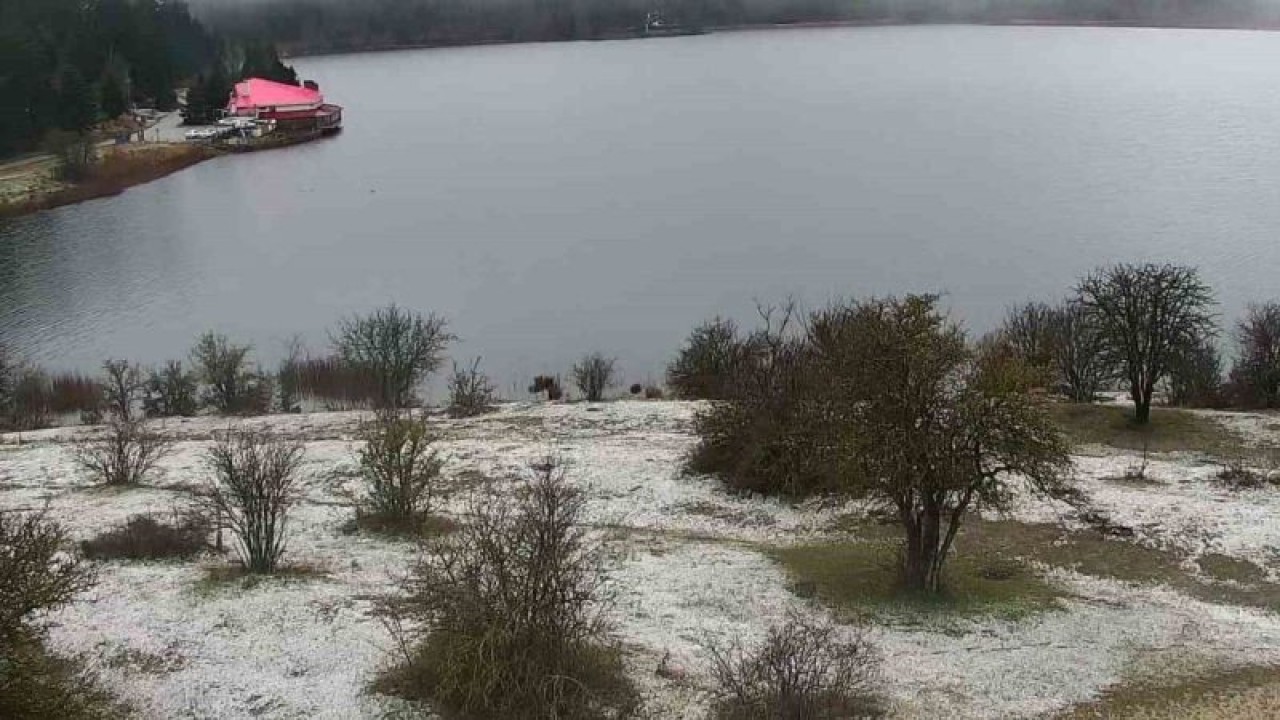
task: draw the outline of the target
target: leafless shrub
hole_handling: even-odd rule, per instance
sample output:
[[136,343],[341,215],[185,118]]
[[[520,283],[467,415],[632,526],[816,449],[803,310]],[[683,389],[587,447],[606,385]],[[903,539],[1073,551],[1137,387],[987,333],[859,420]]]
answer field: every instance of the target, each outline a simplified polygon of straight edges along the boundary
[[251,368],[248,358],[251,347],[234,345],[224,336],[213,333],[205,333],[198,341],[191,354],[199,379],[205,386],[201,399],[203,405],[214,408],[218,413],[243,415],[264,414],[270,410],[272,393],[270,377]]
[[529,393],[534,394],[546,393],[547,401],[557,401],[563,398],[564,395],[561,383],[560,378],[555,376],[540,375],[535,377],[533,382],[529,389]]
[[572,368],[575,384],[583,394],[586,400],[590,402],[598,402],[602,400],[605,392],[612,383],[615,369],[616,359],[608,358],[598,352],[585,356]]
[[14,643],[37,635],[33,622],[39,613],[55,609],[68,603],[79,593],[91,587],[95,580],[93,569],[66,551],[68,536],[62,527],[46,518],[43,513],[24,513],[0,512],[0,655]]
[[1187,407],[1222,407],[1226,405],[1221,355],[1212,340],[1200,339],[1181,349],[1170,369],[1168,380],[1168,400],[1171,405]]
[[43,646],[43,629],[38,625],[41,614],[70,603],[77,594],[90,588],[95,580],[94,569],[67,551],[68,538],[64,530],[40,513],[0,512],[0,718],[65,718],[72,720],[91,717],[89,711],[105,703],[105,695],[93,685],[92,679],[70,664],[48,655]]
[[1054,308],[1042,302],[1029,302],[1008,310],[1001,331],[1001,335],[1020,360],[1030,366],[1040,368],[1049,368],[1053,361],[1054,331]]
[[48,375],[38,368],[26,365],[18,365],[12,372],[12,386],[8,403],[10,412],[7,421],[8,427],[18,430],[35,430],[48,427],[52,424],[52,418],[54,410],[52,386]]
[[474,496],[466,523],[452,536],[431,541],[406,584],[407,600],[387,607],[388,624],[402,629],[401,619],[411,619],[422,635],[401,636],[405,664],[382,679],[381,688],[414,699],[427,699],[448,717],[561,718],[566,720],[627,717],[635,711],[638,696],[627,679],[603,611],[607,601],[600,549],[581,526],[584,496],[568,482],[554,460],[536,465],[533,478],[512,498],[492,494]]
[[198,412],[198,380],[194,374],[185,370],[181,361],[170,361],[160,371],[152,371],[149,375],[144,392],[143,406],[145,414],[149,417],[192,417]]
[[1280,302],[1249,305],[1246,317],[1238,324],[1235,334],[1238,350],[1238,358],[1231,371],[1231,384],[1235,401],[1242,406],[1270,408],[1280,407]]
[[229,431],[217,440],[207,454],[206,462],[213,475],[204,496],[207,503],[206,512],[214,518],[216,526],[230,528],[237,541],[237,550],[246,569],[254,574],[275,572],[286,550],[287,516],[298,496],[299,469],[303,452],[302,444],[275,438],[259,430]]
[[654,385],[648,385],[644,387],[643,395],[646,400],[660,400],[664,398],[664,392],[662,388]]
[[667,368],[667,384],[676,396],[685,399],[720,399],[726,397],[729,389],[725,383],[731,382],[741,346],[737,325],[731,320],[717,317],[696,327],[691,333],[675,359]]
[[1049,347],[1052,363],[1060,390],[1071,401],[1081,403],[1092,402],[1105,385],[1116,377],[1116,369],[1112,360],[1105,351],[1104,340],[1097,324],[1080,303],[1068,301],[1054,307],[1048,319]]
[[882,714],[881,703],[875,692],[879,661],[876,651],[858,628],[849,639],[843,639],[841,629],[833,625],[810,620],[793,611],[784,625],[771,627],[762,645],[748,652],[738,640],[726,649],[710,648],[715,699],[713,716],[719,720],[756,720],[763,718],[782,720],[828,720],[875,717]]
[[351,365],[337,355],[319,358],[308,357],[300,360],[296,369],[301,397],[319,402],[329,410],[347,410],[369,408],[377,405],[380,394],[379,382],[376,376],[369,370]]
[[104,402],[104,387],[98,380],[73,372],[54,375],[51,379],[51,390],[50,407],[53,414],[79,413],[82,418],[95,424],[99,420]]
[[361,434],[364,444],[357,455],[365,486],[365,494],[360,509],[374,524],[403,531],[422,527],[429,518],[439,486],[442,463],[432,446],[435,440],[423,420],[399,417],[384,413],[363,428]]
[[476,358],[469,368],[463,368],[454,363],[452,376],[449,381],[450,400],[448,410],[449,415],[456,418],[471,417],[492,411],[495,400],[495,389],[490,380],[479,368],[481,358]]
[[1264,452],[1260,460],[1241,453],[1226,457],[1213,478],[1216,484],[1226,489],[1236,491],[1258,489],[1277,483],[1277,458],[1275,452]]
[[143,418],[125,419],[113,415],[109,421],[104,435],[78,440],[73,446],[73,454],[78,465],[97,481],[111,486],[125,486],[139,484],[172,449],[173,441],[150,430]]
[[140,366],[123,360],[108,360],[103,364],[104,378],[104,394],[105,410],[113,417],[127,421],[134,418],[138,407],[145,400],[146,379]]
[[81,551],[86,558],[108,560],[118,559],[137,560],[187,559],[198,555],[208,548],[208,539],[212,528],[209,519],[201,512],[175,512],[168,521],[153,514],[132,515],[122,524],[81,543]]
[[286,344],[286,356],[280,363],[276,376],[279,406],[280,411],[286,413],[301,412],[303,348],[300,338],[295,337]]
[[356,317],[342,322],[333,338],[335,349],[345,362],[370,374],[377,380],[379,408],[408,408],[415,400],[414,392],[420,382],[438,369],[443,359],[444,349],[457,338],[448,332],[446,319],[433,313],[426,316],[400,308],[394,304],[376,310],[367,316]]

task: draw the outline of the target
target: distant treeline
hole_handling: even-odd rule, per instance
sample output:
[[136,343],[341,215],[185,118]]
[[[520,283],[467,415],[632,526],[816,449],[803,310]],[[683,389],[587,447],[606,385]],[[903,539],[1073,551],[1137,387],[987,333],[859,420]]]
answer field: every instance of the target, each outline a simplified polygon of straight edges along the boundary
[[[38,148],[52,130],[82,134],[101,121],[118,117],[133,106],[173,109],[177,104],[176,88],[205,73],[234,79],[247,70],[283,76],[274,47],[268,43],[224,43],[193,18],[186,4],[180,0],[0,0],[0,157]],[[220,96],[225,99],[229,80],[220,80]]]
[[193,0],[196,12],[212,26],[234,36],[268,38],[290,53],[312,53],[401,46],[586,39],[633,34],[643,28],[647,14],[657,10],[668,22],[692,29],[729,26],[851,21],[902,23],[947,22],[1017,22],[1108,23],[1167,26],[1275,26],[1280,10],[1267,0],[366,0]]

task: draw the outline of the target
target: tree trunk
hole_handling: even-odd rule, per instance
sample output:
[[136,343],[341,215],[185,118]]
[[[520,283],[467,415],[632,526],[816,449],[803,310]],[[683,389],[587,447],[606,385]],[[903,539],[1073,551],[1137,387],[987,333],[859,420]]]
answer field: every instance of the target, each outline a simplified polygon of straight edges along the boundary
[[931,594],[937,594],[941,589],[941,578],[942,562],[939,556],[941,537],[941,516],[939,512],[926,509],[919,518],[913,517],[904,517],[904,523],[907,539],[904,549],[901,572],[903,585],[908,591]]
[[1141,386],[1134,384],[1131,389],[1131,397],[1135,406],[1135,423],[1139,425],[1144,425],[1148,423],[1150,419],[1150,411],[1153,393],[1150,391],[1145,391]]

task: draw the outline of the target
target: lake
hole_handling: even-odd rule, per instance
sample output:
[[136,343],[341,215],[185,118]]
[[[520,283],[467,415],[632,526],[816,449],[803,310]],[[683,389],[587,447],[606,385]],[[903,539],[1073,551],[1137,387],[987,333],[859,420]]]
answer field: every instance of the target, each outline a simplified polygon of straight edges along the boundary
[[255,345],[261,357],[273,361],[294,333],[320,351],[335,320],[391,301],[447,315],[461,337],[455,357],[479,356],[505,389],[539,372],[564,372],[578,355],[596,349],[618,356],[628,382],[656,379],[693,324],[716,313],[751,320],[755,300],[776,301],[791,293],[812,306],[843,295],[937,290],[975,332],[992,328],[1012,301],[1062,296],[1080,274],[1103,262],[1155,259],[1197,264],[1218,292],[1225,321],[1234,322],[1247,302],[1280,297],[1280,81],[1280,34],[1230,31],[950,27],[759,31],[649,40],[479,47],[307,58],[296,65],[347,110],[344,134],[316,144],[212,161],[118,196],[0,224],[0,341],[48,368],[94,369],[107,356],[155,362],[183,356],[198,334],[211,328]]

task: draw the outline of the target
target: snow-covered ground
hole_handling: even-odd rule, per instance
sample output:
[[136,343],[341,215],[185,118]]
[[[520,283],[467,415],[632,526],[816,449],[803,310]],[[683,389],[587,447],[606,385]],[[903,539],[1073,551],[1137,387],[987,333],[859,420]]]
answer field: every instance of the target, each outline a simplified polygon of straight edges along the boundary
[[[246,421],[305,441],[306,497],[291,520],[291,560],[323,571],[319,577],[271,579],[251,586],[207,587],[202,563],[107,563],[96,588],[53,617],[52,642],[57,649],[82,655],[132,703],[156,718],[369,718],[397,716],[404,706],[366,690],[378,670],[394,660],[394,644],[371,610],[413,559],[413,545],[338,531],[351,516],[357,412],[267,417]],[[589,490],[588,521],[608,538],[619,631],[654,718],[702,718],[707,707],[704,645],[739,636],[751,641],[790,610],[823,613],[790,594],[786,575],[759,548],[836,536],[837,519],[849,510],[729,496],[711,479],[682,475],[679,462],[693,444],[691,421],[697,405],[672,402],[619,402],[596,405],[512,405],[491,416],[461,421],[438,420],[446,476],[509,476],[549,453],[567,460],[571,478]],[[934,629],[916,624],[879,624],[869,631],[884,656],[886,689],[897,717],[1034,717],[1086,699],[1152,665],[1167,671],[1181,666],[1280,662],[1280,618],[1264,611],[1200,602],[1167,589],[1142,587],[1052,570],[1051,578],[1072,594],[1063,609],[1018,620],[970,620]],[[1148,471],[1160,483],[1138,487],[1107,481],[1137,460],[1132,456],[1092,447],[1076,459],[1082,485],[1115,521],[1136,528],[1138,541],[1180,548],[1190,553],[1214,552],[1271,565],[1280,542],[1280,490],[1229,493],[1208,483],[1216,466],[1191,456],[1153,458]],[[228,427],[227,419],[168,421],[162,428],[179,442],[145,488],[117,492],[94,487],[72,462],[67,442],[92,428],[0,436],[0,509],[47,509],[79,539],[90,537],[136,513],[174,508],[208,477],[201,458],[213,434]],[[1269,444],[1274,425],[1268,416],[1234,415],[1226,419],[1258,445]],[[1021,520],[1073,522],[1061,508],[1027,500],[1014,514]]]

